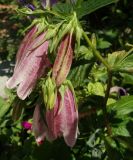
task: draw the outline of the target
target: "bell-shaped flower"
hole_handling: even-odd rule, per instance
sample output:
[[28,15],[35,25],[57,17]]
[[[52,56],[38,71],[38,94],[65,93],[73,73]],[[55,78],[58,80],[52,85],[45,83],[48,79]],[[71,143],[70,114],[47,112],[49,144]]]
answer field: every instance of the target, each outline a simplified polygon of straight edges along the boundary
[[66,78],[70,70],[71,64],[72,64],[73,54],[73,47],[72,38],[72,34],[67,34],[63,39],[60,44],[58,48],[57,56],[56,57],[53,67],[53,71],[52,76],[54,80],[55,78],[55,81],[57,85],[58,86],[62,84]]
[[47,132],[47,127],[45,123],[44,116],[41,111],[41,108],[39,104],[37,104],[34,111],[33,118],[32,130],[34,134],[36,141],[38,145],[42,144],[46,136]]
[[46,120],[48,128],[48,132],[47,136],[48,140],[52,141],[59,137],[63,136],[65,141],[68,146],[72,147],[75,145],[78,133],[78,112],[75,100],[75,97],[73,91],[69,88],[68,88],[64,91],[64,95],[62,97],[60,93],[58,93],[56,101],[54,108],[50,110],[50,109],[46,111]]
[[41,44],[42,43],[39,43],[43,41],[46,34],[46,32],[42,32],[39,36],[36,36],[37,31],[38,31],[37,27],[33,27],[28,33],[23,40],[16,56],[16,62],[13,75],[7,82],[6,84],[7,88],[12,89],[17,87],[17,94],[20,99],[24,100],[32,91],[35,86],[38,79],[45,73],[46,69],[46,68],[50,66],[50,63],[47,56],[48,45],[49,43],[50,42],[46,41]]

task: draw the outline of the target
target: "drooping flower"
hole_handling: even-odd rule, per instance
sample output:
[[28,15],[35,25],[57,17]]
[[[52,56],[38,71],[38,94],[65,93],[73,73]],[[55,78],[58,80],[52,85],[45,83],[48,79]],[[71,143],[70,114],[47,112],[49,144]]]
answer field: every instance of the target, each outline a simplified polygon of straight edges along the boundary
[[119,97],[120,96],[124,96],[127,95],[127,91],[123,88],[118,86],[114,86],[113,87],[112,86],[110,90],[110,94],[113,93],[117,93]]
[[46,136],[47,132],[47,127],[45,123],[44,116],[41,112],[40,108],[41,109],[39,104],[37,104],[34,111],[33,117],[33,121],[32,130],[34,134],[36,141],[38,145],[42,144]]
[[57,97],[55,105],[53,109],[51,110],[47,110],[46,113],[46,120],[48,128],[48,133],[47,138],[51,141],[52,141],[59,137],[63,136],[65,141],[68,146],[72,147],[75,145],[78,133],[78,114],[77,107],[76,105],[74,96],[72,91],[68,88],[65,90],[64,97],[63,99],[59,93],[57,96]]
[[73,55],[72,40],[72,34],[67,34],[63,39],[60,44],[58,48],[58,52],[53,66],[53,72],[52,76],[55,81],[57,85],[57,86],[61,85],[66,78],[70,70],[71,65],[72,63]]
[[20,99],[24,100],[32,91],[35,86],[37,81],[45,72],[46,68],[50,66],[50,63],[47,56],[48,45],[49,43],[50,42],[46,41],[40,45],[38,44],[44,39],[46,32],[42,32],[39,36],[35,37],[35,33],[38,31],[37,27],[33,27],[28,33],[23,40],[18,51],[16,58],[16,64],[14,70],[13,76],[8,80],[6,84],[7,88],[11,89],[17,87],[17,94]]

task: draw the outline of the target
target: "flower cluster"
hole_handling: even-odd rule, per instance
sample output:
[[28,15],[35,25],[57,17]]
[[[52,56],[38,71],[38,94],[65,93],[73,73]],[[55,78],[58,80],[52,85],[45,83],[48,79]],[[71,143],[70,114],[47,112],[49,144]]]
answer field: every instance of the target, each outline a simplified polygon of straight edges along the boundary
[[[51,31],[48,27],[48,23],[44,19],[40,22],[35,20],[33,24],[29,27],[30,31],[26,35],[23,40],[16,56],[16,62],[13,75],[6,83],[7,88],[12,89],[16,88],[18,99],[24,100],[29,96],[36,87],[40,78],[45,80],[41,82],[42,94],[39,93],[43,100],[44,101],[45,111],[42,108],[42,102],[38,101],[34,111],[32,127],[28,122],[23,122],[22,125],[24,128],[32,130],[35,136],[36,141],[38,145],[42,143],[46,137],[51,142],[59,137],[63,136],[65,141],[68,146],[73,147],[76,142],[77,137],[78,133],[78,112],[74,90],[71,83],[66,80],[68,74],[70,70],[72,63],[74,51],[74,40],[73,31],[72,27],[74,19],[72,19],[67,30],[64,30],[62,36],[59,41],[55,49],[56,53],[55,59],[53,65],[49,58],[50,43]],[[60,23],[53,31],[56,32],[60,27]],[[51,1],[51,5],[55,3],[55,1]],[[26,1],[20,1],[25,4],[26,4]],[[47,6],[43,0],[43,5]],[[63,27],[67,25],[65,24]]]

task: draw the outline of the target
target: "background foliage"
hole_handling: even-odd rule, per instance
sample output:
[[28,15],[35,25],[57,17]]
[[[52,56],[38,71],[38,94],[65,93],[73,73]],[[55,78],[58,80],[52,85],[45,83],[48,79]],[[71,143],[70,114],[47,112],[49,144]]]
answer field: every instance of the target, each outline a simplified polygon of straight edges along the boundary
[[[127,96],[120,97],[115,94],[110,95],[107,108],[109,120],[109,124],[111,127],[112,136],[108,136],[104,127],[105,123],[101,109],[102,105],[103,105],[104,91],[106,87],[107,75],[106,69],[93,57],[91,49],[86,47],[84,40],[79,50],[80,56],[77,61],[74,62],[72,69],[68,77],[72,82],[76,91],[76,94],[78,98],[79,112],[80,117],[79,122],[80,135],[79,136],[76,145],[73,149],[67,147],[62,139],[60,139],[52,143],[45,141],[43,145],[39,146],[36,146],[34,138],[31,132],[22,128],[21,123],[23,121],[32,118],[34,103],[30,98],[21,104],[25,107],[21,111],[23,114],[18,121],[14,122],[11,115],[13,106],[15,106],[14,99],[17,103],[16,97],[11,93],[7,90],[7,94],[11,98],[4,100],[0,97],[0,159],[7,160],[43,160],[41,159],[54,160],[60,159],[69,160],[105,160],[109,159],[118,160],[132,160],[133,154],[133,129],[132,125],[133,119],[133,86],[132,88],[133,80],[132,72],[131,74],[123,72],[115,72],[112,81],[113,86],[120,86],[126,89],[127,93]],[[133,11],[133,2],[130,0],[120,0],[118,3],[112,4],[105,7],[101,8],[90,14],[82,17],[82,25],[87,32],[88,30],[88,36],[93,38],[92,33],[95,33],[97,41],[96,46],[104,58],[107,57],[109,63],[115,67],[121,69],[128,65],[132,67],[132,56],[128,57],[124,63],[120,63],[119,60],[123,56],[122,52],[118,58],[118,61],[112,61],[117,57],[115,51],[129,50],[133,48],[133,23],[132,19]],[[14,9],[19,4],[15,1],[11,2],[7,2],[4,0],[0,0],[0,18],[1,16],[0,25],[0,58],[2,61],[7,60],[14,60],[17,49],[22,37],[22,31],[30,22],[27,17],[18,16]],[[113,51],[114,53],[109,56]]]

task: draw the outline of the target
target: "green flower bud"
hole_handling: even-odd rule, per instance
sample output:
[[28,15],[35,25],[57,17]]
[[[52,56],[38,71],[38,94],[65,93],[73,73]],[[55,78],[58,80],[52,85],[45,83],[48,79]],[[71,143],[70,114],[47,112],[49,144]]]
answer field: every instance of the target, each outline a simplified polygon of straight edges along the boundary
[[44,103],[47,109],[52,109],[54,106],[57,94],[56,87],[56,85],[53,79],[48,76],[48,77],[45,82],[42,86],[43,95]]

